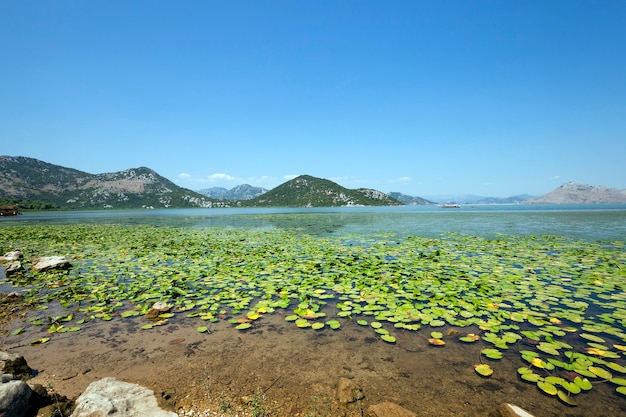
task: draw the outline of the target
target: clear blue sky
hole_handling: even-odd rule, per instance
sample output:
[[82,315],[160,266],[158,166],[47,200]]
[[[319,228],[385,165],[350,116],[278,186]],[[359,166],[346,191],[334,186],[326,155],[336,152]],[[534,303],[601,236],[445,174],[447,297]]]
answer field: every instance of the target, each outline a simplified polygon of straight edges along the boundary
[[326,178],[349,188],[366,187],[421,196],[468,193],[501,197],[524,193],[541,195],[568,181],[626,189],[626,1],[417,1],[322,0],[308,1],[91,1],[0,0],[0,154],[31,157],[92,173],[112,172],[146,165],[181,186],[196,189],[245,183],[271,188],[301,173]]

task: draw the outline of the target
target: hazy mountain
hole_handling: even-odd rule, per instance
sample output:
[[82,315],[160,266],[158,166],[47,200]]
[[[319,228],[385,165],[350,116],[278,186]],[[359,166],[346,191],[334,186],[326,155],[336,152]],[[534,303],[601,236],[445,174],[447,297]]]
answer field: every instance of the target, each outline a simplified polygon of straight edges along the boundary
[[212,187],[210,188],[202,189],[195,191],[198,192],[198,193],[211,198],[218,199],[224,199],[224,197],[229,191],[229,189],[222,187]]
[[269,190],[259,187],[255,187],[248,184],[243,184],[232,188],[231,190],[221,187],[214,187],[206,189],[198,190],[198,193],[215,199],[236,200],[250,200],[268,191]]
[[590,204],[613,203],[626,203],[626,190],[620,190],[603,186],[596,186],[571,182],[564,184],[552,191],[540,197],[528,199],[524,203],[537,204],[581,204],[585,203]]
[[179,187],[149,168],[144,167],[134,168],[112,173],[92,174],[44,162],[36,159],[24,157],[0,156],[0,199],[5,202],[14,202],[25,208],[31,207],[33,201],[43,202],[49,206],[70,209],[165,207],[209,207],[224,206],[223,202],[217,202],[190,190]]
[[329,180],[317,178],[307,175],[303,175],[282,184],[246,203],[245,205],[263,207],[321,207],[344,206],[376,206],[401,205],[403,204],[382,192],[370,189],[347,189]]
[[492,197],[467,194],[463,195],[445,195],[425,196],[430,200],[440,204],[443,203],[448,203],[452,202],[460,204],[514,204],[521,203],[533,196],[527,195],[529,194],[517,195],[503,198],[499,197]]
[[398,192],[389,192],[389,196],[399,201],[404,204],[409,205],[432,205],[437,204],[433,202],[420,197],[412,196],[408,195]]

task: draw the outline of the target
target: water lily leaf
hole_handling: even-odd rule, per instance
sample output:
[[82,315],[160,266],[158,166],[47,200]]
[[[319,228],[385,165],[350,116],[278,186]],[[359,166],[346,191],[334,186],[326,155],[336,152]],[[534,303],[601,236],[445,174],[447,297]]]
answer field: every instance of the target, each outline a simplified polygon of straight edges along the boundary
[[370,323],[370,326],[375,329],[379,328],[383,325],[379,322],[374,321]]
[[443,336],[444,335],[440,332],[433,331],[432,333],[431,331],[431,336],[432,338],[441,339]]
[[196,328],[197,332],[202,333],[207,332],[208,330],[207,326],[200,326]]
[[339,329],[341,325],[339,321],[333,319],[326,322],[326,326],[327,325],[332,329]]
[[624,378],[620,378],[617,377],[613,378],[609,381],[617,385],[621,385],[626,386],[626,379]]
[[21,327],[17,329],[12,332],[11,333],[12,336],[16,336],[22,333],[25,329],[24,327]]
[[542,378],[539,374],[537,374],[532,372],[530,373],[525,373],[520,375],[521,378],[529,382],[531,382],[535,383],[543,379]]
[[241,323],[235,327],[235,329],[240,330],[245,330],[251,327],[252,325],[249,323]]
[[443,339],[433,338],[429,338],[428,340],[429,344],[433,345],[434,346],[441,346],[445,345],[445,341],[441,340]]
[[573,394],[577,394],[581,392],[581,388],[576,383],[567,381],[563,381],[562,385],[569,393]]
[[151,329],[154,327],[154,324],[147,324],[140,327],[140,328],[144,330]]
[[590,381],[586,378],[577,377],[574,379],[574,383],[579,386],[582,390],[590,390],[592,389],[592,385]]
[[357,320],[357,324],[361,325],[362,326],[367,326],[368,324],[369,323],[365,320],[361,319],[359,320]]
[[36,345],[45,343],[49,341],[51,339],[47,337],[43,337],[45,338],[38,339],[31,342],[29,343],[32,345]]
[[386,334],[384,334],[380,336],[383,341],[390,343],[394,343],[396,342],[396,338],[393,336]]
[[311,325],[312,329],[317,330],[322,329],[325,325],[325,324],[320,322],[316,322]]
[[493,369],[487,364],[476,364],[478,365],[474,365],[474,368],[477,373],[482,376],[487,377],[492,375],[493,373]]
[[502,352],[496,349],[490,348],[486,348],[481,350],[481,354],[482,354],[491,359],[496,359],[494,360],[500,359],[503,357]]
[[542,342],[537,346],[537,349],[545,353],[546,353],[557,356],[560,354],[553,344]]
[[603,368],[598,367],[594,366],[591,366],[587,369],[599,377],[603,379],[610,380],[612,377],[611,373]]
[[544,381],[538,381],[537,384],[538,388],[544,392],[549,395],[557,395],[557,389],[554,385]]
[[577,404],[571,399],[570,394],[565,392],[561,390],[558,390],[557,393],[558,398],[563,402],[568,405],[573,406],[577,406]]
[[621,373],[626,373],[626,367],[616,363],[612,362],[607,362],[605,365],[615,371]]
[[467,343],[471,343],[475,342],[480,339],[480,336],[471,333],[464,336],[460,337],[459,336],[459,340],[464,342]]
[[598,336],[586,333],[582,333],[581,335],[580,333],[580,337],[584,338],[593,342],[601,343],[605,343],[605,340],[602,338]]
[[298,320],[299,316],[295,315],[288,315],[290,316],[286,316],[285,319],[287,321],[294,321]]
[[617,392],[625,396],[626,396],[626,386],[620,386],[616,388],[616,392]]

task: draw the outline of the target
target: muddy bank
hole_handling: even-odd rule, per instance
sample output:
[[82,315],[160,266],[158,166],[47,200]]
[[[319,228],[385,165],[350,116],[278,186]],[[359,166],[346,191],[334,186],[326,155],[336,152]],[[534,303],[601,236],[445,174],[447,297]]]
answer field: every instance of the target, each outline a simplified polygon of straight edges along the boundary
[[[469,347],[447,336],[448,328],[441,329],[448,343],[442,347],[429,346],[426,332],[397,332],[398,341],[390,345],[346,318],[339,330],[298,329],[279,315],[269,315],[257,321],[253,329],[238,331],[225,321],[209,324],[207,333],[196,332],[196,327],[207,322],[185,318],[183,314],[177,314],[165,325],[146,330],[139,329],[147,320],[140,317],[86,323],[80,332],[57,335],[48,343],[32,346],[28,342],[43,336],[41,328],[27,328],[21,335],[11,336],[9,330],[25,324],[27,313],[3,325],[2,349],[22,354],[38,373],[31,381],[54,389],[71,398],[77,397],[91,382],[110,376],[153,389],[163,406],[175,411],[209,409],[234,414],[245,408],[275,416],[360,416],[370,405],[386,401],[394,402],[421,416],[498,416],[498,404],[512,402],[539,416],[596,416],[617,415],[626,412],[625,404],[615,400],[613,389],[607,384],[595,386],[592,395],[579,395],[579,407],[569,407],[538,391],[535,385],[511,378],[521,364],[518,353],[512,352],[493,366],[497,370],[491,378],[481,378],[473,371],[473,364],[481,362],[480,345]],[[347,405],[336,400],[336,385],[340,377],[350,379],[362,387],[365,398]]]

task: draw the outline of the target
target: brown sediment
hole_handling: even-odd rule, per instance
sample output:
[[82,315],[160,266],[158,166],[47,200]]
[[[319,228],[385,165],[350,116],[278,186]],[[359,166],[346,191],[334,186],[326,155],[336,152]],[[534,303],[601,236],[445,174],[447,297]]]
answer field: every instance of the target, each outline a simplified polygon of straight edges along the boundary
[[[226,321],[211,323],[185,317],[185,313],[177,313],[167,324],[146,330],[139,327],[149,321],[142,317],[89,322],[77,332],[52,335],[49,343],[33,346],[26,342],[45,336],[45,328],[30,326],[23,335],[4,337],[2,349],[23,354],[38,374],[31,382],[49,386],[69,397],[77,397],[91,382],[109,376],[153,389],[163,405],[176,411],[210,409],[232,411],[257,405],[266,407],[271,416],[339,415],[360,417],[371,404],[391,401],[422,416],[495,416],[499,403],[514,403],[538,416],[588,416],[617,415],[625,411],[609,385],[594,386],[593,395],[580,394],[577,398],[580,407],[571,408],[541,393],[534,384],[525,383],[517,377],[516,368],[524,365],[516,352],[498,361],[490,361],[495,373],[491,378],[482,378],[475,373],[473,365],[485,359],[480,354],[481,344],[463,344],[451,336],[444,336],[447,345],[436,348],[428,345],[428,331],[411,332],[388,328],[398,338],[395,344],[387,344],[366,328],[344,318],[340,330],[299,329],[277,314],[263,316],[247,331],[237,331]],[[352,404],[340,404],[336,399],[336,384],[340,377],[351,379],[363,389],[364,398]],[[195,330],[198,325],[208,325],[210,332],[200,333]]]

